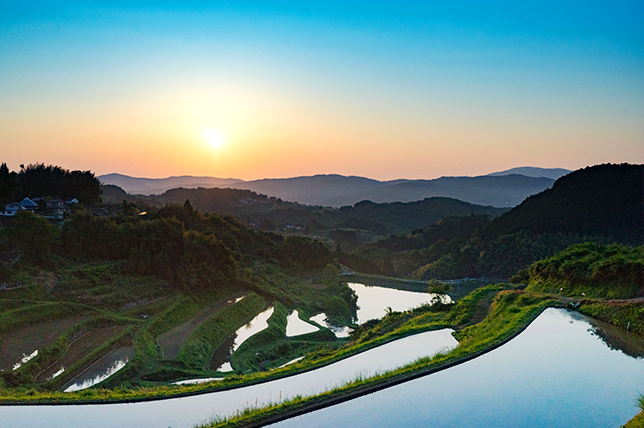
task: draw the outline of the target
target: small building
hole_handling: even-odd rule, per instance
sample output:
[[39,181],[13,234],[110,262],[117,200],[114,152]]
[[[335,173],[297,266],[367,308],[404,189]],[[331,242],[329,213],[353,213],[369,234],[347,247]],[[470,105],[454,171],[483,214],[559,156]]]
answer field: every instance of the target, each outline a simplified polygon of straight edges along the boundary
[[23,209],[29,210],[33,212],[39,208],[39,205],[31,199],[29,197],[25,197],[19,204]]
[[3,214],[3,215],[8,216],[15,216],[17,212],[24,209],[20,204],[16,203],[10,203],[5,206],[5,210]]
[[56,198],[52,199],[45,200],[47,212],[51,214],[52,217],[58,219],[62,219],[66,209],[64,201]]

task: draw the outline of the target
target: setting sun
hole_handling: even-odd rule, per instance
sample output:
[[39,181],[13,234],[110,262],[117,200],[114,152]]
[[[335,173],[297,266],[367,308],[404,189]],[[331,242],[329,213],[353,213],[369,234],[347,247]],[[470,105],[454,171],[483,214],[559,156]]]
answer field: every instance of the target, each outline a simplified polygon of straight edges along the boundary
[[204,138],[215,148],[219,148],[223,145],[224,139],[223,135],[219,132],[215,131],[211,129],[204,129],[203,134]]

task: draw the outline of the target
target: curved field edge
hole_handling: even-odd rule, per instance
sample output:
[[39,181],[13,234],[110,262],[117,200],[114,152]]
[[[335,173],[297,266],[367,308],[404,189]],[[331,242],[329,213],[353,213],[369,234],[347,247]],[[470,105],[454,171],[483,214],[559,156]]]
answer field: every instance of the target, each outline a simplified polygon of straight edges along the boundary
[[[94,387],[80,391],[68,393],[57,391],[40,390],[33,388],[11,389],[0,389],[0,405],[69,404],[94,404],[159,400],[170,398],[181,397],[237,388],[270,381],[279,378],[287,377],[322,367],[367,350],[415,333],[458,325],[462,325],[472,318],[473,308],[480,300],[503,289],[504,285],[495,285],[481,288],[462,299],[454,308],[452,320],[445,320],[445,313],[425,313],[428,307],[409,310],[403,313],[393,312],[381,320],[384,325],[393,321],[395,326],[401,318],[404,322],[392,331],[372,337],[366,335],[338,350],[326,352],[321,351],[298,363],[274,370],[242,375],[225,376],[224,381],[180,386],[157,385],[150,387],[127,388],[117,385],[111,389],[104,388],[111,378]],[[144,327],[148,341],[154,350],[154,337],[156,332],[164,329],[155,327],[155,322]],[[121,374],[134,369],[137,364],[137,357],[116,374],[116,379]],[[190,299],[185,299],[167,308],[167,312],[177,312],[177,308],[186,305]],[[134,342],[136,348],[137,343],[142,344],[140,333]],[[285,325],[272,327],[281,331],[285,331]],[[269,320],[269,324],[273,324],[276,314]]]
[[433,356],[421,358],[402,367],[366,378],[359,377],[338,387],[313,396],[304,397],[298,396],[279,403],[262,403],[262,406],[242,409],[233,415],[225,417],[213,417],[212,420],[195,426],[199,428],[239,427],[259,427],[337,404],[418,378],[443,370],[476,358],[503,345],[518,335],[548,307],[564,307],[560,300],[547,296],[533,295],[519,291],[502,291],[496,298],[490,313],[483,322],[463,329],[455,333],[460,345],[447,353],[438,353]]
[[[547,307],[563,307],[571,302],[553,296],[533,294],[514,290],[501,291],[507,286],[497,284],[481,288],[462,299],[446,314],[429,313],[413,316],[413,310],[392,315],[411,314],[413,317],[396,330],[312,362],[303,361],[281,369],[247,375],[235,375],[226,377],[224,381],[191,385],[143,387],[134,389],[119,387],[114,389],[92,388],[72,393],[40,391],[31,389],[19,391],[0,389],[0,405],[37,405],[94,404],[159,400],[196,395],[248,386],[298,374],[315,369],[399,338],[423,331],[447,327],[462,328],[454,334],[460,343],[456,349],[447,354],[421,359],[404,367],[366,379],[360,379],[314,397],[297,397],[288,402],[276,403],[269,408],[243,410],[235,418],[245,415],[243,420],[227,418],[224,424],[237,424],[245,426],[255,420],[261,420],[265,417],[279,417],[279,420],[312,410],[350,399],[380,389],[456,365],[483,354],[505,343],[520,333]],[[473,320],[478,302],[498,293],[489,313],[482,322],[465,328]],[[424,318],[429,319],[427,323],[420,322]]]

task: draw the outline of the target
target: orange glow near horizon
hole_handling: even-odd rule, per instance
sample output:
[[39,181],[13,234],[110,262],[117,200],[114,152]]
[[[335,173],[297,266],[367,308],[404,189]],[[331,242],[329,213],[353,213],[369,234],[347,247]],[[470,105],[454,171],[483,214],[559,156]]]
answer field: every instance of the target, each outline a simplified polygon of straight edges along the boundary
[[373,103],[366,101],[335,102],[322,92],[301,98],[288,87],[273,87],[261,82],[246,83],[231,81],[228,85],[167,88],[165,92],[144,91],[128,100],[105,98],[105,102],[95,106],[40,104],[33,102],[27,116],[18,108],[0,116],[0,139],[3,143],[3,160],[15,171],[21,163],[45,162],[71,169],[90,169],[99,175],[114,172],[141,177],[157,178],[180,175],[210,176],[248,180],[332,173],[363,176],[381,180],[403,178],[414,179],[461,175],[478,175],[520,166],[559,167],[573,169],[604,162],[637,162],[640,156],[639,128],[619,122],[592,122],[582,116],[568,116],[566,122],[552,113],[543,117],[513,112],[502,115],[484,110],[442,110],[438,104],[428,108],[412,102],[402,107],[393,102]]
[[515,5],[472,7],[473,13],[463,14],[460,6],[385,5],[386,12],[364,5],[343,6],[327,14],[327,3],[285,10],[276,4],[257,9],[231,5],[120,6],[108,7],[49,2],[45,9],[15,2],[0,17],[1,38],[0,85],[0,160],[16,171],[20,164],[42,162],[67,168],[154,178],[182,175],[209,176],[248,180],[322,174],[356,175],[377,179],[430,179],[442,176],[479,175],[521,166],[574,169],[601,163],[640,163],[644,138],[644,99],[642,30],[641,3],[609,9],[613,19],[605,20],[605,4],[569,6],[586,17],[572,21],[545,8],[535,21],[533,5],[521,12]]

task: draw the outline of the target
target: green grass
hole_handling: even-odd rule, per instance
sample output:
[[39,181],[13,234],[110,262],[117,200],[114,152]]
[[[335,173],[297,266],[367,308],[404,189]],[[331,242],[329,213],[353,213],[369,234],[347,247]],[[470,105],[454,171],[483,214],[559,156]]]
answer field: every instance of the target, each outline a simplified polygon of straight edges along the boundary
[[644,394],[640,394],[636,401],[637,406],[641,411],[632,419],[622,427],[627,428],[644,428]]
[[548,297],[529,295],[521,291],[502,291],[496,296],[491,312],[483,322],[463,329],[458,336],[460,345],[449,353],[439,353],[433,356],[419,359],[403,367],[367,378],[359,377],[336,388],[311,397],[297,397],[281,403],[261,403],[266,405],[241,409],[236,414],[226,417],[214,417],[211,421],[199,427],[226,427],[241,426],[266,420],[272,417],[282,417],[302,411],[306,411],[323,406],[327,403],[350,398],[380,389],[390,384],[413,378],[436,371],[454,364],[465,361],[504,343],[520,331],[548,306],[559,306],[558,302]]
[[278,367],[283,364],[296,358],[314,353],[328,347],[335,349],[346,342],[336,340],[335,335],[329,330],[324,328],[309,334],[292,337],[286,337],[287,316],[291,312],[278,302],[275,302],[273,315],[268,320],[269,327],[248,339],[231,357],[231,363],[237,372],[246,373],[256,372]]
[[78,315],[84,313],[94,313],[99,312],[92,308],[81,304],[62,302],[43,302],[41,303],[24,305],[20,307],[5,311],[0,314],[0,335],[10,331],[18,329],[25,326],[32,325],[42,322],[61,319]]
[[[442,319],[446,316],[444,312],[431,314],[424,308],[391,314],[378,329],[382,332],[382,336],[351,342],[334,340],[320,343],[318,335],[331,333],[326,330],[295,338],[284,338],[287,310],[277,302],[275,314],[269,321],[269,328],[250,339],[248,350],[240,349],[242,357],[249,353],[250,345],[261,345],[266,352],[279,357],[269,367],[274,367],[291,359],[303,355],[299,351],[313,351],[303,360],[283,368],[240,375],[226,376],[224,381],[205,384],[169,386],[141,382],[138,386],[128,386],[127,382],[123,382],[120,387],[110,390],[95,388],[68,394],[64,394],[53,391],[43,391],[24,389],[18,391],[7,389],[0,390],[0,401],[9,402],[31,401],[38,402],[83,402],[137,400],[158,397],[179,396],[203,392],[233,388],[269,380],[329,364],[396,338],[422,331],[443,327],[447,324]],[[151,337],[179,322],[179,318],[185,319],[192,300],[181,297],[175,299],[173,304],[166,309],[167,316],[163,316],[163,312],[152,321],[146,321],[137,335],[137,341],[141,342],[142,331]],[[136,364],[129,363],[117,376],[131,368],[129,374],[124,374],[121,380],[132,378],[138,371]],[[278,347],[284,343],[291,343],[291,354],[279,355],[282,350]],[[460,305],[475,304],[476,298],[463,301]],[[175,320],[170,323],[171,313],[175,314]],[[196,305],[192,310],[197,311],[200,305]],[[202,367],[191,373],[198,374]],[[159,365],[153,366],[154,369],[159,369]],[[150,361],[141,358],[141,362]],[[203,357],[201,362],[209,360]],[[245,298],[237,304],[248,300]],[[259,312],[263,306],[254,311]],[[187,374],[191,370],[183,370]]]
[[590,300],[586,301],[582,301],[580,306],[577,309],[580,313],[612,324],[634,333],[642,335],[643,331],[644,317],[644,306],[640,303],[616,303],[594,302]]
[[[229,307],[233,312],[218,312],[192,334],[189,339],[195,348],[173,363],[161,361],[155,339],[161,333],[190,318],[214,298],[208,295],[187,297],[178,295],[161,304],[158,314],[145,321],[138,321],[142,326],[135,335],[135,344],[140,365],[130,363],[103,386],[114,385],[113,390],[97,387],[69,394],[35,388],[0,389],[0,402],[18,402],[114,402],[180,396],[235,388],[273,379],[323,366],[394,339],[419,332],[446,327],[456,328],[460,346],[448,354],[420,360],[400,369],[368,379],[359,379],[336,390],[311,398],[301,398],[288,405],[282,405],[269,409],[242,412],[250,418],[260,418],[270,414],[285,414],[298,407],[379,388],[390,382],[421,375],[470,359],[499,345],[519,332],[547,306],[563,306],[563,302],[556,297],[525,292],[504,284],[486,286],[477,290],[450,307],[443,307],[440,311],[427,307],[401,312],[392,312],[377,322],[361,327],[351,340],[332,340],[325,343],[321,332],[294,338],[285,338],[286,316],[289,311],[280,302],[275,302],[275,311],[269,321],[269,328],[249,339],[235,354],[233,364],[238,370],[237,374],[227,375],[223,381],[204,384],[173,386],[158,382],[137,381],[137,375],[165,370],[169,381],[179,376],[196,377],[213,374],[207,368],[214,349],[231,332],[249,320],[265,307],[265,300],[254,294]],[[240,372],[273,368],[306,352],[306,359],[283,368],[242,374]],[[301,308],[302,314],[311,309]],[[248,306],[238,305],[245,302]]]
[[242,326],[250,321],[266,307],[266,301],[255,293],[251,293],[240,301],[219,311],[203,323],[191,333],[180,350],[175,360],[182,363],[186,368],[199,369],[207,369],[213,354],[217,347],[229,336]]
[[71,343],[76,340],[81,332],[97,328],[119,325],[129,326],[123,332],[97,347],[84,356],[71,366],[67,367],[65,371],[54,379],[40,384],[35,388],[47,390],[55,390],[75,376],[79,370],[87,366],[116,344],[125,340],[134,330],[137,326],[131,325],[131,321],[123,318],[99,316],[91,319],[82,321],[65,330],[52,345],[41,349],[36,357],[23,365],[16,371],[3,373],[3,378],[5,382],[16,387],[20,385],[33,383],[36,376],[62,357]]

